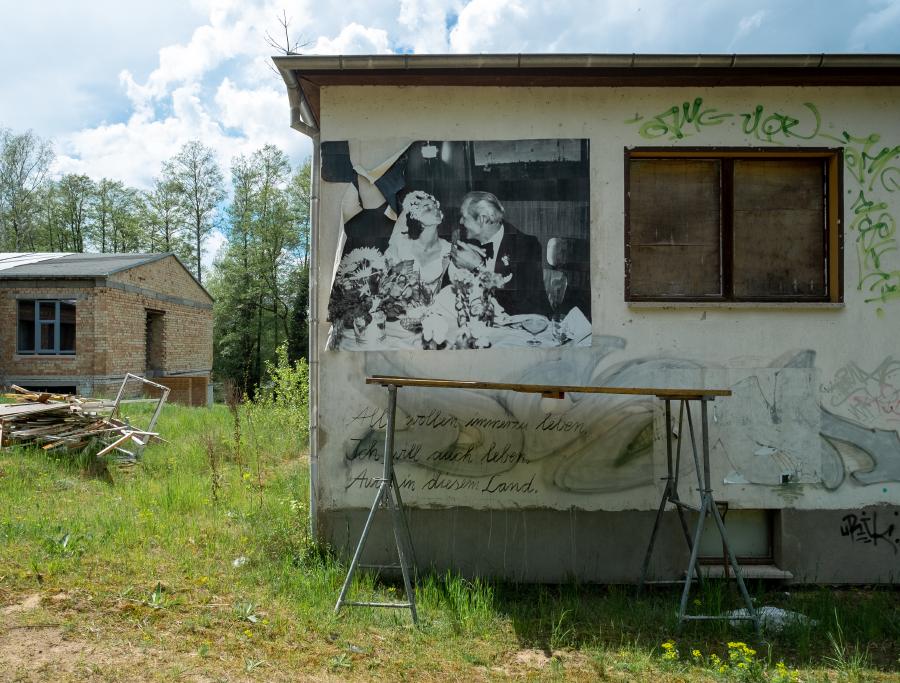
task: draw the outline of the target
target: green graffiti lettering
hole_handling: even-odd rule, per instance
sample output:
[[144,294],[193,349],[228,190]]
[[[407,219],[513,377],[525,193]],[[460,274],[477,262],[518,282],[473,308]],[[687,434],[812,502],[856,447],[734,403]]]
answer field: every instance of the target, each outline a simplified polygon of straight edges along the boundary
[[[728,119],[734,117],[734,113],[722,112],[715,108],[705,106],[702,97],[697,97],[690,101],[685,101],[678,105],[674,105],[645,121],[639,129],[639,134],[646,139],[655,139],[667,136],[673,140],[683,139],[688,133],[685,128],[692,127],[695,132],[700,133],[706,127],[720,125]],[[802,125],[801,118],[777,112],[766,115],[765,107],[759,104],[750,112],[740,114],[742,129],[746,136],[752,135],[762,141],[775,142],[779,139],[812,139],[819,133],[821,118],[815,105],[808,102],[803,104],[812,116],[806,117],[809,121],[809,130],[805,132],[797,127]],[[642,115],[636,113],[634,117],[625,122],[631,125],[643,120]]]
[[900,188],[900,166],[892,165],[893,161],[900,159],[900,145],[892,147],[885,146],[876,152],[874,148],[881,139],[880,135],[874,133],[864,138],[855,137],[844,131],[841,136],[845,146],[846,168],[852,174],[860,185],[864,186],[869,190],[873,190],[877,182],[885,191],[892,192]]
[[900,299],[900,271],[896,271],[871,273],[862,280],[860,288],[871,280],[871,284],[867,287],[870,292],[877,292],[876,296],[864,299],[868,303],[876,302],[885,303],[892,300]]
[[751,113],[741,113],[743,132],[747,135],[752,135],[760,140],[768,142],[775,142],[777,137],[805,139],[811,139],[818,134],[821,124],[820,114],[814,104],[808,102],[803,105],[811,112],[813,124],[811,132],[804,133],[794,129],[801,124],[801,120],[792,116],[776,112],[763,117],[765,110],[764,105],[758,104]]
[[[805,134],[794,131],[790,131],[790,136],[796,138],[810,140],[816,137],[819,133],[821,126],[821,118],[817,108],[813,103],[806,102],[802,105],[807,108],[810,112],[812,114],[814,123],[812,127],[812,130]],[[795,125],[800,123],[798,120]]]
[[868,282],[872,283],[869,288],[878,287],[882,293],[875,300],[884,301],[885,287],[884,282],[889,278],[889,274],[881,272],[883,255],[897,251],[897,244],[895,239],[896,225],[894,218],[888,211],[888,204],[884,202],[877,202],[867,199],[864,193],[861,189],[851,208],[854,218],[850,226],[852,230],[857,232],[857,259],[859,267],[859,276],[858,289],[862,290]]
[[754,134],[759,124],[764,108],[762,105],[757,105],[753,113],[747,113],[741,114],[743,121],[742,128],[745,135],[749,135]]
[[[691,101],[684,101],[681,106],[675,105],[652,117],[640,126],[639,134],[646,139],[655,139],[668,135],[672,139],[683,139],[686,134],[684,130],[685,126],[692,125],[695,131],[699,133],[703,127],[718,125],[734,114],[720,112],[713,108],[703,108],[703,100],[700,96]],[[638,114],[635,118],[627,123],[634,123],[642,119]]]

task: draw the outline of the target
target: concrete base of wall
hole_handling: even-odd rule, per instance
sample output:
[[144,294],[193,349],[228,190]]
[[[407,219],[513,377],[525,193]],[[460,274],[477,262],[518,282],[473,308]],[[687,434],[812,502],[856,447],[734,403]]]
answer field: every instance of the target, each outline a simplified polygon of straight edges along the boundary
[[[521,582],[565,582],[575,578],[582,582],[636,584],[655,518],[655,511],[601,512],[537,510],[479,511],[465,508],[409,510],[409,518],[419,570],[452,571],[467,577],[489,577]],[[776,511],[773,531],[774,565],[792,574],[794,583],[900,583],[900,507],[884,506],[852,511]],[[666,513],[655,546],[648,579],[658,581],[682,580],[689,560],[687,546],[675,513]],[[349,559],[359,538],[368,510],[319,510],[319,535],[343,557]],[[396,560],[388,512],[378,514],[361,562],[372,564],[394,564]]]

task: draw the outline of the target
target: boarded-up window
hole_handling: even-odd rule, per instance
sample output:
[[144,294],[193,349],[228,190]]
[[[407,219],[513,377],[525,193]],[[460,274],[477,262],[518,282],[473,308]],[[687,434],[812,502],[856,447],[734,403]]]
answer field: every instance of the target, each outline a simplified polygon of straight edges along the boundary
[[721,296],[720,264],[720,162],[715,160],[675,160],[636,160],[632,162],[630,172],[631,209],[630,216],[631,258],[631,292],[638,296]]
[[628,155],[626,243],[626,296],[629,300],[816,301],[840,301],[839,257],[829,261],[830,254],[840,252],[836,205],[839,197],[839,151],[807,151],[778,156],[765,152],[733,152],[721,150],[705,153],[636,151]]
[[826,274],[825,169],[823,160],[813,159],[791,160],[734,160],[734,295],[739,298],[766,297],[823,297],[826,293]]

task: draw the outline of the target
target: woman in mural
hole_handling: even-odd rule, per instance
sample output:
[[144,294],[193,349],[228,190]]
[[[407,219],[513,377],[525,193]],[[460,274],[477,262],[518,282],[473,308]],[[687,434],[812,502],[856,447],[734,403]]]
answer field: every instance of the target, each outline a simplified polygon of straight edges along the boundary
[[441,287],[444,274],[449,266],[451,245],[447,240],[438,237],[438,228],[444,217],[437,199],[424,191],[416,190],[407,194],[403,200],[401,212],[395,224],[385,255],[387,261],[391,266],[407,261],[412,261],[414,269],[418,274],[423,287],[428,293],[429,301]]

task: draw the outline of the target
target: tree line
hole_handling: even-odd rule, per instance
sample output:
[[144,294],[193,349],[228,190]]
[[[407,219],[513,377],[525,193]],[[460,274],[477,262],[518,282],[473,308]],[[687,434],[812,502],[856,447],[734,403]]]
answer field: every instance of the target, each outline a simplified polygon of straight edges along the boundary
[[[310,160],[293,169],[286,154],[274,145],[266,145],[252,153],[231,159],[229,186],[212,150],[197,140],[186,142],[173,157],[163,162],[149,189],[137,189],[119,180],[72,173],[53,176],[54,153],[51,142],[30,131],[20,133],[0,127],[0,251],[23,252],[175,253],[214,297],[214,372],[218,380],[225,380],[251,395],[265,378],[266,362],[275,360],[278,346],[286,343],[290,361],[307,357],[308,261],[310,218]],[[202,265],[202,255],[217,227],[227,238],[207,273]]]

